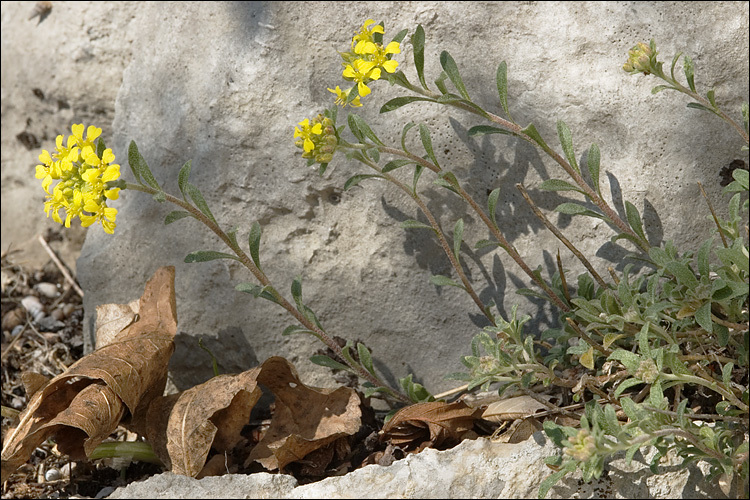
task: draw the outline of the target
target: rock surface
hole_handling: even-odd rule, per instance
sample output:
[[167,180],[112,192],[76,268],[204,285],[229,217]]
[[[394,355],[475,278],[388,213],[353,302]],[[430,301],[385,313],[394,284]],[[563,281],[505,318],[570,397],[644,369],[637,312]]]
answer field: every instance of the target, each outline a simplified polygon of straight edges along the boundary
[[[291,476],[260,473],[249,475],[229,475],[205,478],[200,480],[166,473],[118,489],[107,498],[397,498],[537,498],[539,484],[553,472],[544,464],[544,459],[557,453],[553,444],[540,431],[524,442],[516,444],[500,444],[481,438],[474,441],[465,441],[453,449],[442,451],[428,449],[419,454],[411,455],[388,466],[371,465],[339,477],[328,478],[316,483],[299,486]],[[718,487],[705,481],[706,466],[703,462],[680,467],[680,460],[672,457],[661,464],[662,474],[655,476],[649,471],[648,458],[637,455],[629,466],[621,458],[610,462],[600,480],[586,484],[580,481],[580,472],[565,478],[550,490],[546,498],[727,498]]]
[[[735,117],[748,92],[748,3],[740,2],[639,3],[635,2],[506,3],[502,2],[441,3],[437,2],[309,3],[56,2],[45,20],[29,20],[31,3],[2,2],[2,245],[24,241],[52,223],[42,216],[43,193],[32,171],[40,148],[52,148],[56,134],[68,132],[71,123],[97,124],[123,166],[123,178],[133,180],[126,166],[128,144],[134,139],[162,186],[177,194],[177,172],[185,161],[192,160],[192,182],[201,189],[223,228],[238,226],[240,242],[256,219],[263,227],[261,262],[278,289],[286,294],[293,277],[303,275],[304,298],[330,334],[364,342],[373,350],[376,365],[392,383],[411,371],[435,393],[452,387],[442,376],[461,369],[460,358],[483,323],[473,302],[455,287],[435,288],[428,276],[451,273],[446,258],[425,231],[401,230],[400,221],[419,218],[417,207],[387,185],[373,182],[343,193],[344,180],[365,168],[337,157],[323,178],[304,165],[292,143],[293,125],[332,104],[331,86],[344,85],[337,50],[346,50],[353,34],[368,17],[386,22],[386,39],[405,28],[412,32],[420,22],[426,30],[425,66],[430,86],[440,72],[439,55],[445,49],[454,57],[474,100],[498,112],[495,73],[499,62],[508,62],[510,111],[520,123],[532,122],[557,150],[555,122],[562,118],[572,131],[578,158],[596,141],[602,151],[603,193],[619,192],[641,210],[654,243],[670,239],[692,245],[712,230],[695,182],[703,182],[713,200],[719,199],[718,171],[739,155],[741,140],[712,115],[685,108],[686,98],[676,93],[649,94],[656,79],[627,75],[620,69],[632,44],[655,37],[664,61],[680,50],[693,56],[699,89],[714,85],[719,103]],[[158,266],[175,265],[180,336],[171,369],[181,390],[211,377],[211,359],[196,345],[199,336],[217,357],[223,372],[240,372],[275,354],[289,358],[312,385],[333,385],[329,372],[306,361],[321,345],[312,337],[279,335],[293,320],[277,306],[234,291],[234,286],[253,277],[227,260],[185,265],[183,257],[194,250],[225,250],[208,231],[191,219],[164,226],[163,217],[172,209],[136,192],[123,192],[114,237],[96,227],[88,231],[76,272],[86,293],[87,339],[91,347],[94,306],[104,303],[124,303],[141,294],[144,283]],[[359,112],[385,142],[398,144],[402,127],[411,120],[428,124],[438,157],[482,204],[491,188],[501,187],[498,217],[506,235],[533,268],[541,264],[550,273],[559,244],[534,217],[514,188],[523,181],[547,213],[566,197],[537,192],[539,181],[559,174],[554,164],[532,147],[504,136],[468,137],[466,132],[478,119],[431,105],[411,105],[381,116],[379,106],[404,91],[378,81]],[[514,303],[533,315],[532,330],[554,322],[555,315],[513,292],[529,282],[506,255],[471,249],[486,233],[448,191],[432,189],[424,175],[425,196],[449,235],[459,216],[466,222],[465,264],[483,300],[494,299],[506,315]],[[611,231],[598,220],[559,218],[561,228],[600,270],[623,266],[625,251],[607,244]],[[399,66],[416,82],[409,44],[404,44]],[[41,145],[26,149],[18,133],[33,134]],[[579,267],[562,249],[564,262],[574,277]]]

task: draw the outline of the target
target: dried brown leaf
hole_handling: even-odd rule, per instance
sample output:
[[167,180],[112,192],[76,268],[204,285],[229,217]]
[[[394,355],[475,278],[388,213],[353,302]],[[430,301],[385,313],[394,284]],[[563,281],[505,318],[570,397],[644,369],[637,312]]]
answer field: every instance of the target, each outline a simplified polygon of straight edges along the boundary
[[[19,416],[17,423],[6,435],[2,451],[2,480],[28,459],[35,448],[49,437],[56,435],[63,451],[80,458],[88,454],[117,427],[127,410],[135,417],[157,395],[162,395],[166,381],[167,364],[174,349],[173,338],[176,332],[176,309],[174,299],[174,267],[159,269],[147,283],[140,303],[141,319],[122,332],[109,344],[93,352],[76,362],[65,372],[52,379],[35,392],[26,408]],[[32,379],[31,388],[38,383]]]
[[122,331],[135,322],[138,317],[138,312],[140,303],[137,299],[127,304],[103,304],[96,307],[96,319],[95,336],[96,347],[100,348],[112,342]]
[[530,396],[523,395],[498,401],[488,405],[482,415],[482,419],[498,423],[503,421],[507,421],[526,418],[531,416],[540,411],[548,410],[549,408]]
[[482,410],[470,407],[460,400],[450,404],[436,400],[435,402],[419,403],[402,408],[390,419],[381,432],[381,441],[388,442],[392,445],[419,451],[427,447],[439,447],[443,445],[449,445],[460,441],[463,435],[472,429],[474,422]]
[[31,398],[34,394],[50,380],[50,377],[34,372],[28,371],[21,374],[21,380],[24,386],[27,398]]
[[355,391],[349,388],[325,389],[308,387],[301,382],[292,364],[282,357],[271,357],[261,365],[262,370],[258,377],[258,381],[270,389],[276,396],[275,411],[269,428],[263,438],[252,450],[245,465],[255,460],[269,470],[283,470],[286,465],[304,458],[312,452],[326,446],[342,437],[355,434],[361,426],[360,400]]
[[241,438],[240,432],[249,420],[251,411],[262,393],[256,382],[260,367],[235,375],[219,375],[200,385],[191,388],[181,393],[159,398],[152,403],[148,410],[146,435],[156,454],[175,473],[194,477],[201,473],[212,446],[218,452],[230,451]]

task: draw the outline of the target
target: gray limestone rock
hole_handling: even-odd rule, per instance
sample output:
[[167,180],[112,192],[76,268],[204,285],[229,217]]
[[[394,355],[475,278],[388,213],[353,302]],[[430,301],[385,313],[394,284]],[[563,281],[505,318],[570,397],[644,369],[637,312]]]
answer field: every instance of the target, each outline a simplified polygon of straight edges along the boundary
[[[389,466],[370,465],[339,477],[331,477],[315,483],[298,486],[294,477],[262,473],[247,475],[229,475],[198,480],[166,473],[117,489],[109,498],[405,498],[537,498],[540,483],[553,473],[544,463],[545,458],[560,453],[553,444],[540,431],[526,441],[516,444],[494,443],[484,438],[465,442],[447,451],[428,449],[395,462]],[[578,472],[559,481],[549,492],[546,498],[727,498],[718,486],[705,480],[708,469],[705,462],[683,466],[678,458],[668,455],[660,464],[661,475],[652,475],[648,466],[651,456],[637,454],[629,466],[622,457],[609,462],[601,478],[590,483],[583,483]]]

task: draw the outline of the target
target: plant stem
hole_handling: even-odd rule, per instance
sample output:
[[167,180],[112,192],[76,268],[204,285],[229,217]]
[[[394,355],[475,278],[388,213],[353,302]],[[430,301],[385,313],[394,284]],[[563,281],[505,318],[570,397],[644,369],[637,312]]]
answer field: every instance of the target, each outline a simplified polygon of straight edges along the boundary
[[[290,303],[274,288],[265,273],[259,269],[248,255],[213,221],[204,215],[199,209],[188,203],[167,193],[162,192],[166,200],[184,209],[210,229],[236,254],[240,261],[268,291],[274,298],[276,302],[289,312],[294,318],[306,328],[314,333],[323,342],[359,376],[376,386],[386,388],[392,396],[404,403],[411,403],[410,399],[405,395],[390,388],[385,383],[358,364],[349,362],[343,354],[342,348],[321,329],[307,318]],[[149,186],[128,183],[126,188],[147,193],[152,195],[161,192]]]

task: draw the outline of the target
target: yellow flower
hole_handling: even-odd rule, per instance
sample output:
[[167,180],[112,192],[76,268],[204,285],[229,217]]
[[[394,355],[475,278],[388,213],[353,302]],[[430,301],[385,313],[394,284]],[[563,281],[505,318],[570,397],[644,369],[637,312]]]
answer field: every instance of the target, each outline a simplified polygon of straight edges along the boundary
[[372,53],[371,61],[377,66],[381,67],[389,73],[394,73],[399,63],[396,61],[388,58],[388,54],[395,54],[400,53],[400,45],[398,42],[392,41],[384,49],[382,46],[378,45]]
[[303,144],[302,146],[306,154],[307,153],[311,152],[315,146],[311,138],[314,135],[318,135],[322,134],[322,126],[320,122],[312,126],[309,123],[309,119],[305,119],[297,124],[302,127],[301,131],[298,127],[295,127],[294,138],[300,137]]
[[[36,166],[35,177],[42,180],[42,186],[48,194],[44,206],[45,213],[57,222],[69,227],[73,218],[80,217],[83,226],[87,227],[98,221],[107,233],[112,234],[116,226],[115,221],[116,209],[107,206],[107,200],[118,199],[120,188],[110,187],[107,183],[117,180],[120,176],[120,165],[114,164],[115,156],[111,149],[105,149],[100,156],[96,152],[95,140],[101,135],[102,129],[90,125],[86,130],[83,124],[74,124],[71,128],[72,134],[66,139],[60,134],[56,139],[56,153],[50,154],[46,149],[38,156],[41,164]],[[60,215],[61,208],[65,213],[64,222]],[[59,181],[50,192],[54,180]]]
[[373,34],[375,33],[384,34],[384,30],[383,26],[379,25],[375,25],[372,29],[369,29],[368,26],[375,23],[375,20],[369,19],[365,21],[362,27],[357,34],[355,34],[352,40],[352,47],[355,48],[355,52],[360,53],[356,51],[356,46],[362,42],[366,43],[373,41]]
[[365,85],[371,81],[380,79],[381,71],[372,61],[366,61],[362,59],[358,59],[353,62],[353,65],[347,65],[342,74],[345,79],[357,82],[358,91],[360,96],[365,96],[367,95],[372,91]]
[[[352,88],[345,91],[342,91],[339,86],[336,86],[335,90],[328,88],[327,90],[337,95],[335,102],[338,105],[345,107],[347,103],[347,100]],[[361,107],[360,96],[358,95],[348,104],[352,107]]]
[[[329,118],[319,114],[312,121],[312,126],[309,119],[305,119],[297,124],[303,128],[295,127],[294,137],[296,146],[303,149],[302,157],[322,164],[330,162],[335,151],[338,141],[333,121]],[[344,93],[337,87],[338,91]]]

